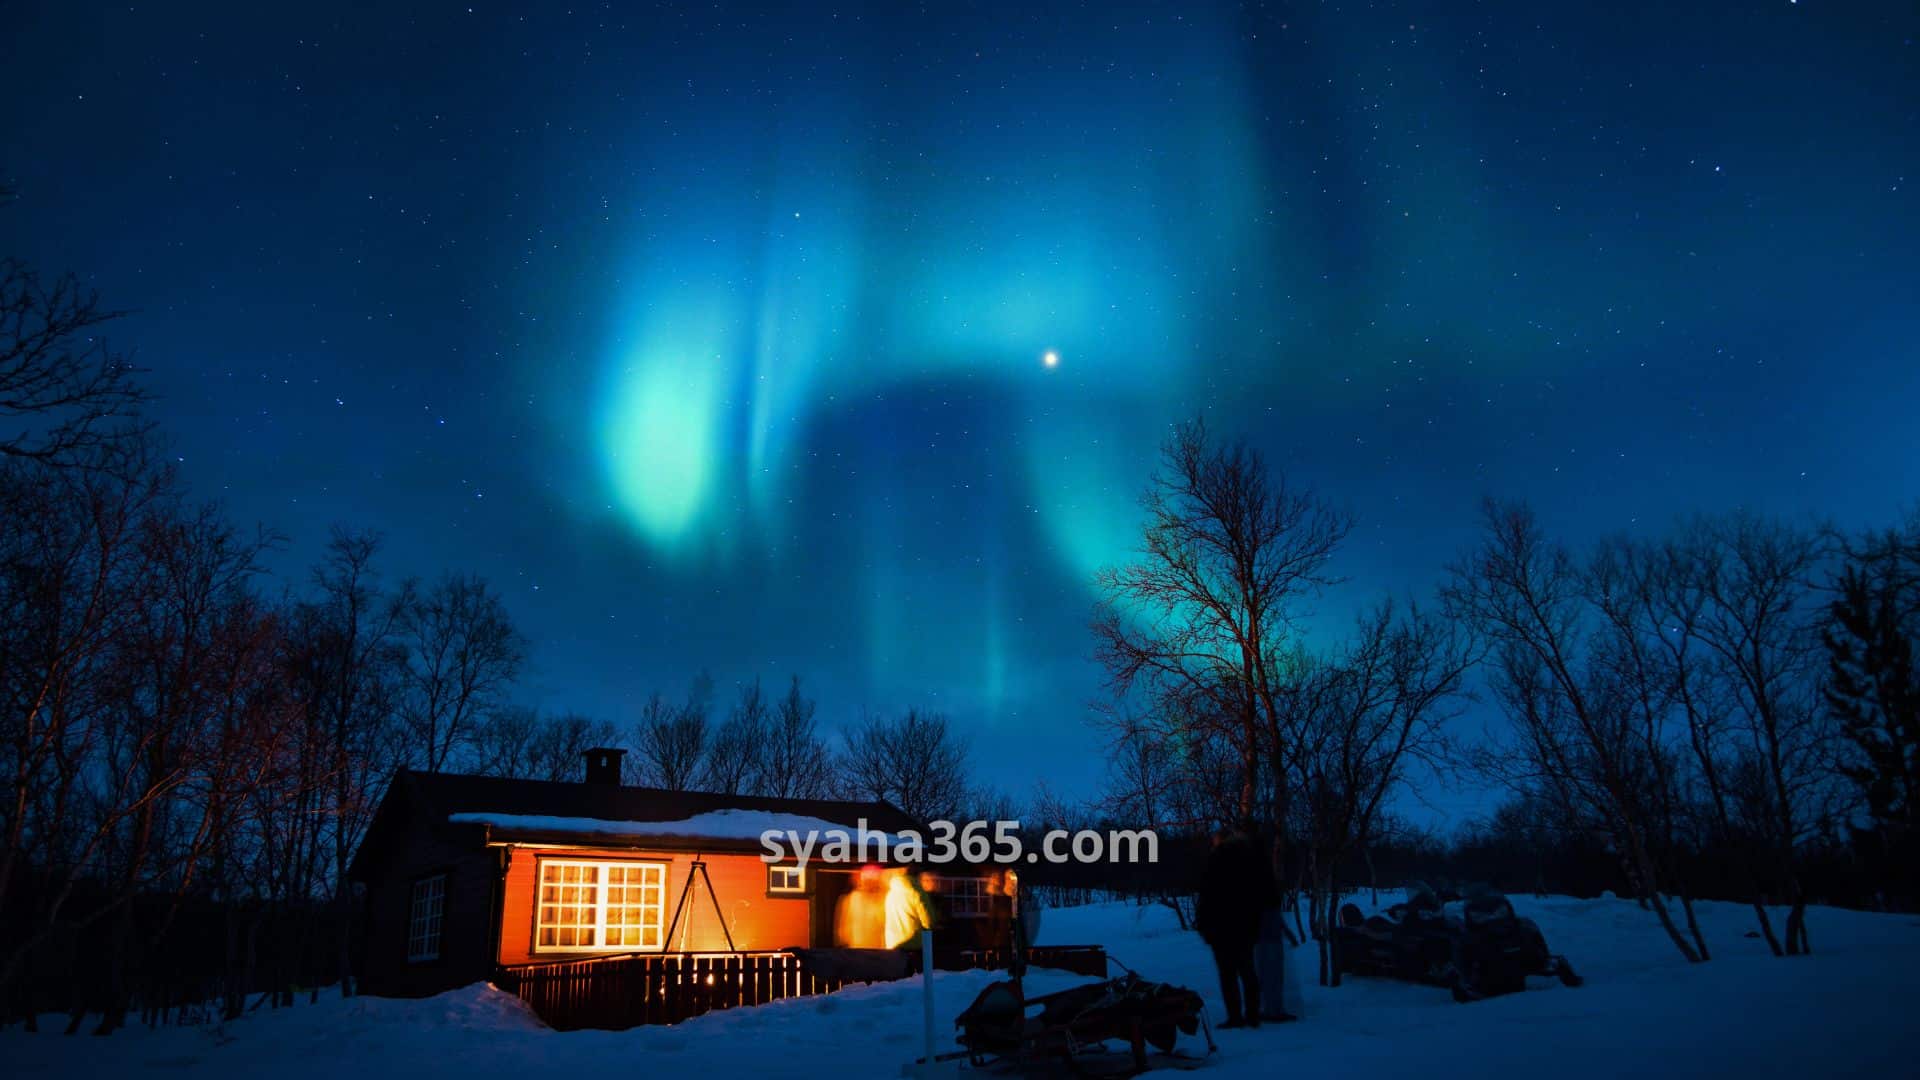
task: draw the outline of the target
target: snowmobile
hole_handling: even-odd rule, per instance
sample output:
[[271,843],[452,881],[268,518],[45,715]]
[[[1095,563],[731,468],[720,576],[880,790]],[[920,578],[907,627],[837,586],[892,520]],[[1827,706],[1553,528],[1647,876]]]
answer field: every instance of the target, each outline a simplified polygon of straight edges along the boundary
[[1554,976],[1570,988],[1583,982],[1565,957],[1551,953],[1536,922],[1517,916],[1505,895],[1485,890],[1444,906],[1432,890],[1417,884],[1408,890],[1408,900],[1368,918],[1353,903],[1343,905],[1334,935],[1334,958],[1341,974],[1382,976],[1449,988],[1458,1002],[1524,990],[1527,975]]
[[[1017,981],[992,982],[956,1020],[957,1038],[972,1066],[1034,1075],[1062,1067],[1074,1075],[1105,1078],[1128,1077],[1155,1067],[1191,1068],[1205,1059],[1174,1052],[1178,1035],[1204,1033],[1209,1054],[1215,1049],[1199,994],[1187,988],[1149,981],[1130,972],[1116,979],[1100,981],[1037,997],[1025,998]],[[1126,1047],[1117,1055],[1104,1046],[1111,1039]],[[1160,1057],[1149,1058],[1149,1049],[1160,1051]]]

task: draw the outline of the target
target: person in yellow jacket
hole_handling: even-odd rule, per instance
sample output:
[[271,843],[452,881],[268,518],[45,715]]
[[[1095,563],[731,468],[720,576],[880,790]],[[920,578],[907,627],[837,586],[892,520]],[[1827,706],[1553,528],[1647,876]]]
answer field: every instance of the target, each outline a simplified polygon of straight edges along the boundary
[[887,948],[918,947],[921,930],[931,927],[932,920],[925,897],[908,878],[905,870],[896,868],[888,871],[885,895],[885,943]]

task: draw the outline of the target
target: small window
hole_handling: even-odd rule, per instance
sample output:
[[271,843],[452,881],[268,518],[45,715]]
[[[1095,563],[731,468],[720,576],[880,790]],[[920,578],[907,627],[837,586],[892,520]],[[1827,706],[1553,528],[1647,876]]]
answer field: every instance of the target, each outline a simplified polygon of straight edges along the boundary
[[798,866],[769,865],[768,872],[767,892],[775,894],[805,894],[805,880],[804,869]]
[[443,873],[415,881],[412,889],[408,930],[408,947],[407,956],[410,963],[437,960],[440,955],[447,878]]
[[955,918],[980,918],[990,915],[993,898],[987,879],[979,877],[943,877],[938,879],[938,892],[948,915]]

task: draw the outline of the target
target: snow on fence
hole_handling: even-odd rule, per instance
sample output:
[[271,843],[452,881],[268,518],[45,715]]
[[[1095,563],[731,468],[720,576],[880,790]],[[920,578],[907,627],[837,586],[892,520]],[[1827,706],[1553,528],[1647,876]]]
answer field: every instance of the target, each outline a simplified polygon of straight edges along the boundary
[[829,992],[846,982],[819,978],[803,970],[795,956],[782,952],[640,954],[510,966],[500,970],[497,984],[526,1002],[541,1019],[558,1031],[587,1028],[618,1029],[650,1024],[670,1024],[714,1010]]
[[[788,952],[634,954],[508,966],[499,969],[495,981],[501,989],[515,994],[554,1030],[621,1029],[642,1025],[671,1024],[718,1009],[757,1005],[785,998],[828,993],[861,980],[822,978],[804,970],[798,957]],[[1107,960],[1102,946],[1035,946],[1028,951],[1029,965],[1105,978]],[[937,967],[959,969],[996,969],[1008,966],[1009,949],[965,949],[935,961]]]

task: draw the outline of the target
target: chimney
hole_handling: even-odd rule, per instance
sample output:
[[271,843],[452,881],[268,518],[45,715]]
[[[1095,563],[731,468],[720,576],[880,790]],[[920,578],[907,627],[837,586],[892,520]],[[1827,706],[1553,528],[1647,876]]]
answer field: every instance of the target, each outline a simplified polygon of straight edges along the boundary
[[584,750],[585,766],[585,783],[619,786],[621,782],[622,762],[626,751],[622,749],[601,747]]

